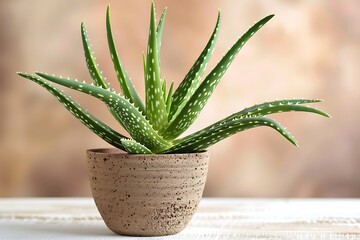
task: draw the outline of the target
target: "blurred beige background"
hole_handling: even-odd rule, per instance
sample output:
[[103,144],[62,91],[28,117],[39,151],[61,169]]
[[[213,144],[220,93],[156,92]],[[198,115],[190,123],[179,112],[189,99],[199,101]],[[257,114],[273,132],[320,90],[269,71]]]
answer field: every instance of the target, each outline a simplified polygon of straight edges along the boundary
[[[162,75],[169,81],[180,82],[205,45],[213,29],[218,7],[223,11],[222,26],[215,52],[207,72],[212,68],[235,40],[254,22],[271,13],[277,14],[267,25],[248,42],[228,71],[200,117],[189,132],[207,125],[245,107],[268,100],[300,97],[325,99],[318,107],[332,114],[333,119],[326,119],[315,115],[303,113],[292,113],[273,116],[290,129],[299,142],[300,148],[295,148],[274,131],[264,128],[258,128],[239,134],[220,143],[211,148],[212,158],[204,196],[233,197],[360,197],[360,131],[358,125],[360,121],[359,81],[360,71],[360,2],[355,0],[282,1],[222,0],[204,1],[181,0],[157,0],[158,17],[163,7],[168,5],[168,13],[165,25],[162,49]],[[90,196],[84,154],[85,148],[110,147],[81,124],[58,103],[56,99],[39,86],[16,75],[16,71],[33,72],[37,70],[90,81],[83,56],[80,34],[80,21],[86,23],[98,62],[110,81],[117,86],[106,44],[105,19],[106,4],[111,3],[113,26],[121,58],[137,89],[143,94],[143,80],[141,51],[146,49],[150,1],[140,0],[79,1],[1,0],[0,5],[0,175],[0,196]],[[113,127],[122,131],[104,106],[95,99],[66,89],[80,103]]]

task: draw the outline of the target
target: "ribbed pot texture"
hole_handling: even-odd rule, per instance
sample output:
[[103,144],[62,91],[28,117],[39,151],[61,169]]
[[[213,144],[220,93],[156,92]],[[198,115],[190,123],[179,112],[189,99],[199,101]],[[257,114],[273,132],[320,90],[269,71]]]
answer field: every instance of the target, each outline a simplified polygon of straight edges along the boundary
[[181,154],[139,155],[133,155],[125,153],[117,149],[94,149],[87,151],[87,157],[92,194],[99,212],[109,229],[118,234],[136,236],[161,236],[174,234],[183,230],[189,222],[196,210],[202,195],[207,175],[209,156],[208,152]]

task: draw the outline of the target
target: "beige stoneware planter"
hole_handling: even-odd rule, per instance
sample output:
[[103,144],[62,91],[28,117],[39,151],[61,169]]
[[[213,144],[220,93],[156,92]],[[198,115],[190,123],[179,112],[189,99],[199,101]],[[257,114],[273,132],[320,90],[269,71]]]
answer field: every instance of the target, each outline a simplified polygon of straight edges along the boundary
[[92,193],[97,207],[107,227],[117,234],[137,236],[160,236],[178,233],[186,227],[196,210],[202,195],[207,175],[209,156],[208,152],[185,154],[138,155],[127,154],[117,149],[94,149],[87,151],[87,157]]

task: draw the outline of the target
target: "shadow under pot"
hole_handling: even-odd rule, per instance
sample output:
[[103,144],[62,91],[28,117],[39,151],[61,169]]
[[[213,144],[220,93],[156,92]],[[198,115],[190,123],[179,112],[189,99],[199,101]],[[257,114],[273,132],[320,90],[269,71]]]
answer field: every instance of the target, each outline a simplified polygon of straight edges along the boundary
[[197,208],[203,192],[207,174],[209,157],[209,152],[182,154],[136,155],[127,154],[117,149],[94,149],[87,151],[87,158],[92,194],[98,209],[107,227],[117,234],[135,236],[160,236],[176,234],[184,229],[191,219]]

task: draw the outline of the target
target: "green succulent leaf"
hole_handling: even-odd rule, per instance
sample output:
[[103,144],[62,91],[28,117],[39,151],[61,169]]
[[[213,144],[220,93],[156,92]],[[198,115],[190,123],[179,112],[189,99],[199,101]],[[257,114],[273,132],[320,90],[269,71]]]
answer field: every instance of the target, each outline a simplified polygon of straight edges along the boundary
[[141,112],[145,113],[145,108],[130,79],[126,73],[123,67],[119,58],[118,52],[116,48],[115,42],[113,37],[110,18],[110,8],[109,5],[107,9],[106,20],[106,24],[108,44],[111,57],[113,63],[117,78],[119,82],[122,91],[125,97],[130,100],[130,102],[140,109]]
[[154,154],[148,148],[141,144],[131,139],[122,139],[121,142],[128,153],[133,154]]
[[61,85],[87,94],[96,97],[108,105],[112,111],[116,112],[121,122],[125,129],[131,136],[135,140],[143,144],[154,152],[160,151],[171,146],[169,142],[165,141],[152,126],[138,108],[131,103],[127,99],[112,91],[95,86],[71,80],[48,75],[43,73],[35,73],[38,75],[50,81]]
[[169,120],[173,119],[179,113],[198,87],[207,65],[213,53],[216,41],[217,41],[221,20],[221,14],[219,10],[217,21],[215,27],[211,36],[207,44],[197,60],[196,60],[194,64],[181,83],[174,93],[172,100],[172,105],[170,109],[169,116]]
[[85,25],[83,22],[81,25],[81,33],[85,57],[88,70],[91,77],[96,85],[101,87],[105,89],[109,88],[109,84],[107,83],[105,79],[102,75],[102,73],[99,68],[95,61],[95,57],[93,55],[90,45]]
[[157,38],[158,54],[160,60],[160,53],[162,41],[163,28],[166,15],[167,9],[166,7],[163,11],[160,19],[156,30],[157,32]]
[[146,61],[145,56],[143,51],[142,54],[142,61],[143,65],[144,77],[145,82],[146,82],[147,72],[146,65]]
[[167,86],[166,81],[164,78],[162,81],[162,90],[164,102],[166,102],[167,94]]
[[[93,83],[97,86],[101,87],[105,89],[109,89],[109,85],[106,81],[105,77],[102,76],[102,73],[99,68],[95,61],[95,57],[93,55],[90,45],[91,45],[89,40],[88,37],[85,25],[82,22],[81,29],[81,33],[83,45],[85,56],[87,67],[90,75],[93,80]],[[118,118],[116,113],[114,113],[109,107],[109,110],[117,121],[121,124],[121,122]]]
[[[106,19],[107,40],[110,54],[123,96],[117,93],[110,86],[100,69],[92,52],[85,25],[81,23],[81,36],[88,70],[93,81],[91,85],[86,83],[40,73],[36,73],[39,77],[23,73],[17,74],[40,85],[56,97],[65,107],[71,113],[87,127],[101,138],[112,145],[131,154],[185,153],[202,151],[212,145],[236,133],[260,126],[266,126],[275,130],[293,144],[297,146],[295,139],[284,127],[274,120],[266,117],[271,114],[283,112],[297,111],[315,113],[326,117],[330,117],[327,113],[305,105],[322,101],[317,99],[296,99],[267,102],[243,109],[201,130],[182,138],[177,139],[196,119],[205,105],[223,76],[245,43],[274,16],[269,15],[256,23],[240,37],[205,78],[201,83],[201,80],[211,57],[218,37],[221,20],[221,14],[219,10],[215,27],[205,47],[177,89],[174,92],[174,82],[169,86],[160,73],[160,52],[164,25],[167,9],[163,11],[157,27],[154,4],[152,0],[150,16],[150,28],[146,55],[142,54],[145,86],[145,105],[141,100],[123,66],[120,60],[113,35],[110,18],[110,7],[107,8]],[[100,100],[106,104],[109,110],[130,135],[131,139],[115,131],[88,112],[61,90],[50,84],[55,83],[84,93]]]
[[[237,122],[241,122],[241,127],[237,128],[242,131],[257,126],[264,126],[255,124],[259,124],[259,121],[253,121],[254,118],[271,114],[282,112],[297,111],[310,112],[322,115],[327,117],[331,117],[329,115],[319,110],[305,106],[301,105],[302,104],[322,102],[318,99],[293,99],[291,100],[286,100],[274,101],[256,105],[233,114],[226,118],[217,122],[206,128],[188,136],[184,138],[174,141],[174,145],[171,149],[183,148],[183,144],[193,144],[201,139],[206,139],[206,137],[209,133],[219,129],[220,133],[225,131],[223,129],[233,125]],[[291,135],[289,134],[280,127],[281,130],[285,133],[284,136],[293,143]],[[274,125],[268,124],[264,121],[261,123],[273,127],[279,127],[274,122],[270,122]],[[207,141],[210,142],[203,146],[208,146],[212,145],[211,141]],[[190,149],[187,146],[186,149]]]
[[327,117],[331,116],[324,112],[317,109],[302,105],[301,104],[322,102],[318,99],[292,99],[290,100],[282,100],[269,102],[258,104],[248,108],[246,108],[238,112],[233,114],[226,119],[242,117],[250,117],[265,116],[271,114],[282,112],[288,112],[292,111],[303,112],[310,112],[321,115]]
[[146,78],[145,82],[146,92],[146,115],[150,122],[154,127],[154,129],[161,131],[168,125],[167,116],[165,102],[164,103],[160,74],[160,69],[158,51],[157,40],[157,36],[155,18],[155,14],[154,3],[152,3],[151,7],[150,28],[148,44],[146,66]]
[[189,100],[181,110],[177,116],[172,119],[168,127],[162,134],[165,139],[174,139],[184,132],[195,120],[205,105],[215,88],[233,60],[244,44],[266,23],[273,17],[273,15],[269,15],[258,22],[245,33],[230,49],[200,85],[196,90]]
[[166,153],[171,153],[196,152],[201,151],[218,142],[236,133],[256,127],[261,126],[267,126],[273,128],[293,144],[296,146],[298,145],[292,135],[283,127],[277,122],[275,120],[263,117],[253,117],[249,118],[235,118],[230,121],[223,121],[222,124],[214,124],[202,130],[192,134],[184,138],[175,141],[174,146],[164,151]]
[[112,129],[95,117],[88,112],[73,100],[70,96],[66,95],[63,91],[55,87],[49,83],[35,76],[23,73],[18,73],[20,76],[30,80],[36,83],[44,88],[57,98],[64,106],[67,110],[71,113],[88,128],[97,135],[104,140],[115,147],[120,149],[125,150],[125,149],[121,142],[122,139],[126,138],[126,137],[117,132]]
[[172,96],[173,92],[174,82],[172,82],[170,86],[169,91],[166,97],[166,110],[168,114],[170,111],[170,110],[172,103]]

